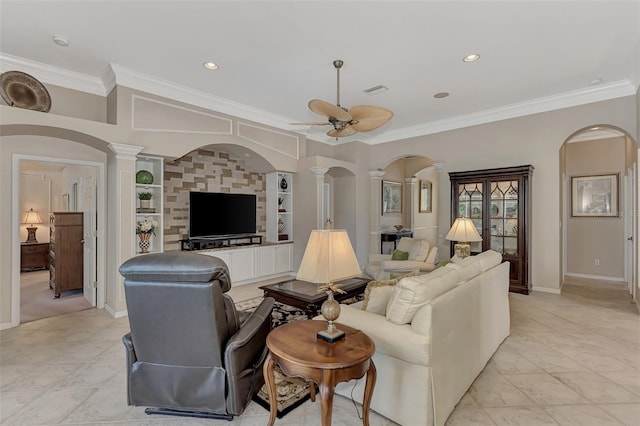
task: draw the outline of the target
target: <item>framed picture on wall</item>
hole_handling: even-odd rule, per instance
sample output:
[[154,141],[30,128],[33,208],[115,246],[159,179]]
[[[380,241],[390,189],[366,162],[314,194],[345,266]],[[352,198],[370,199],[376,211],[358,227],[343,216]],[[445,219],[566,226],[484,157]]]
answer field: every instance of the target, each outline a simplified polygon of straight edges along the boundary
[[389,181],[382,181],[382,203],[381,205],[382,215],[393,215],[402,213],[402,183]]
[[618,186],[619,174],[604,174],[602,175],[578,176],[571,176],[571,189],[572,217],[619,217],[619,201]]
[[432,213],[432,181],[422,180],[419,183],[419,213]]

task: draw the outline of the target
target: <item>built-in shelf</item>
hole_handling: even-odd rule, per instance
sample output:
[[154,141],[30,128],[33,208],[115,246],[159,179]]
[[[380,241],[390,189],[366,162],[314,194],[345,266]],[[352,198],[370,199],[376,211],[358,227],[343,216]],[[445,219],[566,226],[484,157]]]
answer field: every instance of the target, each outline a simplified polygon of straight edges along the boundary
[[[153,176],[153,183],[149,184],[145,183],[136,183],[136,205],[135,224],[147,218],[154,220],[159,223],[155,230],[155,235],[151,236],[149,252],[163,252],[163,159],[158,157],[144,156],[138,156],[136,162],[136,173],[143,170],[149,171]],[[137,195],[142,192],[151,192],[153,195],[150,201],[149,211],[141,210],[141,201]],[[136,239],[136,253],[141,253],[137,237]]]
[[272,172],[267,174],[266,205],[266,234],[268,242],[288,242],[293,241],[293,189],[292,174],[283,172]]

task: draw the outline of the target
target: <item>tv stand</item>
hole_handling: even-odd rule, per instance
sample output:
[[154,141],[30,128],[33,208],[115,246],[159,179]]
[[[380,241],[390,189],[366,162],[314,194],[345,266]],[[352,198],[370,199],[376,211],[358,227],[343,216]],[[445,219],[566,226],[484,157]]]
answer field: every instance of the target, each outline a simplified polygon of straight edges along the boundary
[[242,246],[257,245],[262,244],[262,235],[224,235],[226,236],[214,237],[206,237],[192,238],[181,240],[181,250],[186,251],[211,249]]

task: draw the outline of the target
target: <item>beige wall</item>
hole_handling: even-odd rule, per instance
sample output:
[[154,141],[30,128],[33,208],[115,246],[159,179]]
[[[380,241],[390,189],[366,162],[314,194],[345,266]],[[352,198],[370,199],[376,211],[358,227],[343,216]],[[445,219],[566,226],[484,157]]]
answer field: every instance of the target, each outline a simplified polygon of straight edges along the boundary
[[[623,216],[602,218],[598,217],[573,217],[569,214],[567,218],[567,259],[566,271],[568,275],[586,275],[593,278],[624,280],[624,223]],[[614,173],[619,175],[618,193],[620,202],[624,194],[622,177],[625,171],[625,137],[614,138],[568,143],[566,147],[566,156],[565,171],[569,188],[567,192],[571,193],[571,177],[589,175]],[[618,209],[623,208],[621,201]]]
[[[13,194],[13,158],[15,154],[29,156],[90,161],[106,163],[106,157],[104,153],[82,144],[56,138],[37,136],[1,136],[0,141],[0,192],[6,202],[0,203],[0,226],[4,229],[18,230],[20,218],[13,218],[11,198]],[[13,254],[20,251],[11,246],[11,238],[3,238],[0,242],[0,324],[10,323],[11,319],[12,287],[12,267],[14,259]]]
[[560,287],[560,197],[559,150],[568,136],[580,129],[596,123],[618,126],[632,134],[637,134],[636,98],[632,96],[608,101],[527,116],[374,146],[371,150],[370,169],[383,168],[392,159],[407,155],[423,155],[444,164],[438,194],[439,212],[439,239],[440,253],[448,252],[449,243],[443,239],[449,227],[449,211],[450,183],[446,173],[453,171],[460,171],[531,164],[535,167],[532,180],[532,250],[531,257],[532,281],[534,289],[558,292]]

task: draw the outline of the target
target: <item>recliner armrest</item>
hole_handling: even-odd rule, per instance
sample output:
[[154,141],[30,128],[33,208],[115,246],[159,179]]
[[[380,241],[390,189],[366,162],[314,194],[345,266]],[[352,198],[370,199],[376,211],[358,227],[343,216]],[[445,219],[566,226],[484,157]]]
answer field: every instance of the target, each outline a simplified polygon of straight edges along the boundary
[[250,367],[252,363],[259,359],[266,346],[266,338],[271,329],[271,314],[275,302],[274,298],[266,297],[256,309],[229,340],[226,345],[224,351],[224,356],[225,368],[232,374],[236,374]]

